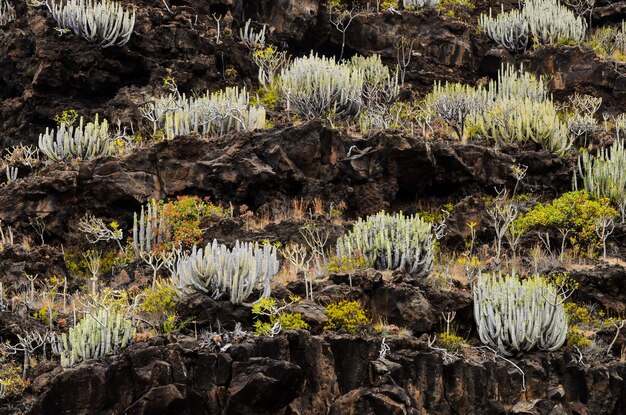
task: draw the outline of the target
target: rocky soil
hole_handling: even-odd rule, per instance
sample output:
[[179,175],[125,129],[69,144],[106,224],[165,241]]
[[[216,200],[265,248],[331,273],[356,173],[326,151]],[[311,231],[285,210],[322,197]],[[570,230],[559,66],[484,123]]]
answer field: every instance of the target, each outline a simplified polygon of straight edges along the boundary
[[[225,350],[202,332],[218,325],[232,331],[237,323],[250,330],[253,318],[249,308],[197,294],[181,299],[176,308],[181,319],[192,316],[195,325],[176,334],[160,335],[133,344],[116,355],[63,369],[54,361],[42,361],[26,370],[32,385],[21,396],[0,402],[0,414],[139,414],[362,414],[626,414],[626,363],[618,357],[626,339],[610,325],[596,334],[612,350],[582,358],[573,348],[519,355],[506,360],[477,342],[469,281],[454,278],[444,283],[405,274],[367,270],[354,275],[332,274],[314,285],[315,302],[303,301],[294,308],[309,324],[310,330],[287,331],[276,337],[242,336]],[[482,195],[493,195],[495,188],[514,187],[517,182],[510,167],[519,163],[529,167],[519,191],[547,199],[571,190],[576,156],[560,157],[533,146],[497,149],[486,141],[466,144],[447,138],[424,139],[421,135],[389,130],[362,135],[316,120],[298,124],[288,121],[269,129],[205,139],[194,135],[148,144],[119,157],[43,165],[0,188],[0,221],[30,243],[9,246],[0,251],[0,281],[6,286],[25,286],[24,274],[67,277],[70,291],[86,283],[72,275],[64,259],[64,249],[84,244],[75,224],[87,212],[132,230],[133,214],[152,198],[165,199],[198,194],[224,206],[247,206],[251,211],[275,213],[294,199],[322,199],[327,205],[345,203],[345,221],[337,224],[322,216],[315,219],[331,228],[331,243],[356,218],[383,210],[417,212],[420,206],[454,205],[440,249],[452,252],[465,246],[468,221],[478,220],[478,244],[492,243]],[[223,22],[236,34],[247,18],[269,25],[269,41],[297,56],[312,50],[338,55],[342,37],[330,24],[323,0],[173,0],[164,2],[136,0],[137,21],[131,41],[124,47],[102,49],[70,34],[59,36],[48,11],[15,1],[17,19],[0,29],[0,147],[37,143],[38,134],[54,125],[53,116],[69,108],[88,116],[98,113],[126,125],[141,118],[138,107],[160,91],[165,76],[173,77],[182,91],[241,85],[257,88],[257,70],[246,47],[230,36],[215,44],[213,13],[230,14],[233,22]],[[418,40],[402,94],[419,98],[431,90],[434,80],[480,83],[496,74],[502,63],[521,63],[532,72],[548,75],[553,96],[561,100],[576,92],[603,97],[602,114],[626,112],[626,68],[599,60],[592,51],[578,46],[544,46],[514,57],[476,32],[476,16],[495,4],[481,0],[472,14],[451,18],[434,9],[421,13],[386,13],[358,16],[345,36],[347,55],[379,53],[387,65],[396,65],[395,41],[401,34]],[[580,285],[572,299],[623,317],[626,309],[625,227],[617,226],[611,242],[615,261],[589,260],[583,265],[544,264],[544,271],[567,270]],[[385,340],[390,352],[380,358],[382,336],[371,333],[352,335],[325,331],[324,305],[347,298],[360,301],[370,313],[395,326],[410,329],[412,336],[394,335]],[[252,230],[240,216],[203,223],[205,237],[229,244],[237,240],[301,242],[299,219],[285,220]],[[472,340],[462,353],[446,353],[429,342],[443,328],[442,314],[456,311],[457,332]],[[32,310],[0,312],[0,340],[14,342],[21,331],[44,328],[31,317]],[[107,272],[103,281],[116,290],[147,282],[148,269],[137,263]],[[593,16],[598,25],[626,19],[626,2],[599,1]],[[273,297],[305,296],[304,282],[297,280],[274,287]],[[32,224],[36,219],[45,222],[42,247]],[[228,67],[237,69],[234,78],[224,75]]]

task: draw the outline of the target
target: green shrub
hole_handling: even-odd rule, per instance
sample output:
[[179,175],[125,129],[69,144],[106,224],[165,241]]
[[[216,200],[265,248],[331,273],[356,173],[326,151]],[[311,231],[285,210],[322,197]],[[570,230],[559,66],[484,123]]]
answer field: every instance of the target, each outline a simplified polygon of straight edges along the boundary
[[309,329],[309,325],[303,319],[301,313],[285,313],[284,310],[289,306],[300,301],[299,297],[292,297],[289,303],[283,301],[282,306],[277,306],[277,301],[272,298],[264,298],[258,301],[252,308],[252,312],[256,317],[254,324],[256,335],[274,335],[283,330]]
[[347,256],[345,257],[332,256],[329,261],[328,265],[324,268],[327,273],[332,273],[336,274],[343,273],[354,273],[355,271],[368,269],[373,266],[373,261],[369,261],[365,259],[362,255],[358,255],[354,257]]
[[584,336],[584,334],[577,325],[571,325],[568,330],[567,337],[567,348],[577,348],[581,349],[591,346],[591,340]]
[[21,397],[26,389],[30,386],[30,380],[22,378],[22,368],[17,364],[6,359],[6,356],[0,354],[0,399],[16,397]]
[[141,304],[141,311],[145,314],[147,318],[154,326],[163,328],[163,332],[168,332],[167,328],[171,328],[176,319],[175,307],[178,295],[172,283],[168,280],[157,280],[153,288],[147,288],[142,294],[144,298]]
[[350,301],[344,300],[334,304],[329,304],[326,308],[325,312],[328,318],[328,322],[324,327],[325,330],[344,330],[349,333],[354,334],[358,331],[363,329],[370,321],[357,301]]
[[438,344],[449,352],[452,353],[456,352],[461,349],[462,345],[465,343],[464,338],[453,333],[441,332],[438,337]]
[[617,211],[611,207],[608,198],[593,199],[587,192],[577,191],[566,193],[549,203],[540,204],[516,220],[516,227],[525,232],[531,229],[545,228],[560,232],[570,242],[571,246],[591,255],[599,245],[599,239],[596,233],[596,220],[603,217],[612,218],[617,217]]

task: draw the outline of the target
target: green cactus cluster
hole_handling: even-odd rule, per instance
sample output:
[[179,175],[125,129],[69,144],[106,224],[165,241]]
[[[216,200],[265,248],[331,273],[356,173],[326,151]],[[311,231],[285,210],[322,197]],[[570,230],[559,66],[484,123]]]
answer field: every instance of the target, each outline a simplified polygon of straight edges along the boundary
[[143,253],[148,253],[152,251],[163,244],[170,236],[169,228],[166,222],[164,212],[164,204],[153,199],[150,202],[142,206],[139,215],[135,212],[134,216],[133,227],[133,248],[136,256],[138,257]]
[[45,133],[40,134],[38,144],[40,150],[45,156],[54,161],[60,161],[75,158],[86,160],[113,154],[114,150],[114,141],[109,133],[108,124],[106,119],[100,122],[97,114],[94,122],[85,124],[82,116],[77,127],[63,123],[58,125],[56,131],[47,129]]
[[527,142],[534,142],[559,155],[563,155],[572,145],[572,137],[568,129],[568,124],[561,119],[554,103],[548,94],[547,83],[542,77],[536,78],[532,75],[524,72],[522,67],[520,70],[505,66],[500,70],[497,82],[492,81],[489,85],[488,99],[483,112],[470,119],[468,129],[472,137],[479,137],[491,139],[498,145],[514,145]]
[[174,285],[180,294],[190,294],[198,291],[206,293],[217,299],[226,295],[232,304],[241,304],[247,300],[255,290],[261,291],[261,298],[268,298],[271,291],[270,286],[271,278],[279,271],[279,265],[276,246],[265,244],[261,247],[256,243],[241,242],[237,241],[232,249],[215,241],[199,249],[195,245],[190,254],[184,254],[178,258],[171,276]]
[[564,299],[555,285],[548,283],[543,277],[537,276],[521,281],[516,275],[503,277],[488,275],[480,275],[472,287],[474,302],[474,314],[480,341],[507,356],[519,351],[529,351],[537,347],[542,350],[553,351],[561,347],[567,339],[568,321],[563,304]]
[[165,138],[170,140],[178,136],[187,135],[195,132],[205,136],[219,136],[232,132],[265,128],[266,122],[266,111],[264,107],[250,104],[250,95],[245,88],[231,87],[212,93],[208,92],[196,97],[188,97],[184,94],[175,93],[160,97],[140,109],[144,117],[153,122],[154,135],[159,130],[163,131]]
[[522,12],[514,9],[507,13],[504,12],[504,5],[501,5],[501,13],[492,18],[492,9],[489,10],[489,15],[482,14],[479,19],[480,28],[491,39],[511,52],[516,52],[525,50],[528,45],[530,36],[528,22]]
[[122,312],[114,307],[110,308],[101,307],[88,314],[74,327],[70,329],[68,334],[62,334],[60,350],[61,364],[66,368],[86,360],[114,354],[119,349],[127,346],[132,340],[136,332],[135,322],[125,318]]
[[93,43],[98,43],[104,48],[111,46],[122,46],[129,42],[135,23],[136,14],[135,10],[125,10],[119,2],[107,0],[69,0],[61,3],[54,0],[49,0],[46,4],[53,17],[57,22],[61,30],[71,30],[77,35]]
[[[597,155],[593,155],[584,149],[578,159],[578,172],[582,180],[582,185],[584,189],[592,195],[598,198],[606,197],[619,207],[623,224],[626,219],[626,153],[623,140],[617,140],[611,147],[600,149]],[[574,175],[574,187],[578,189],[578,181],[576,175]]]
[[423,277],[429,274],[433,266],[434,244],[435,239],[432,229],[432,224],[415,215],[406,216],[401,212],[394,215],[382,212],[364,219],[358,219],[350,232],[337,240],[337,257],[342,258],[346,257],[351,258],[361,256],[374,265],[375,269],[388,270],[402,269],[414,275]]
[[581,43],[585,37],[587,26],[583,18],[575,14],[557,0],[527,0],[522,10],[514,9],[508,12],[504,12],[504,5],[501,6],[501,13],[493,18],[491,8],[488,15],[481,15],[479,21],[481,29],[487,36],[500,45],[512,52],[517,52],[525,50],[531,37],[535,43],[550,44],[566,41]]
[[383,104],[391,102],[399,92],[398,77],[390,72],[377,55],[368,58],[360,57],[354,57],[350,62],[338,62],[333,58],[321,57],[312,53],[308,56],[295,59],[290,65],[281,70],[278,83],[279,89],[286,99],[288,107],[307,119],[326,116],[331,112],[339,117],[355,116],[362,107],[372,108],[376,104]]

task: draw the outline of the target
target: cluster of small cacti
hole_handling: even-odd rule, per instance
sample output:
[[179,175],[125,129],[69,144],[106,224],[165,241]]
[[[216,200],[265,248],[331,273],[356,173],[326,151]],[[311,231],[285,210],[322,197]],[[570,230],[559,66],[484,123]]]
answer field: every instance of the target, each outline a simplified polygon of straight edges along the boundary
[[46,4],[61,30],[71,30],[78,36],[82,37],[90,42],[99,43],[103,48],[111,46],[123,46],[128,42],[132,34],[135,23],[135,11],[124,10],[121,3],[108,0],[70,0],[58,3],[54,0],[49,0]]
[[359,72],[355,71],[348,65],[336,62],[334,58],[320,57],[312,53],[308,56],[295,59],[288,67],[282,70],[279,79],[279,88],[286,98],[288,107],[305,118],[315,118],[327,115],[331,110],[338,114],[349,113],[356,114],[362,102],[363,78]]
[[47,131],[39,136],[38,146],[42,153],[50,159],[56,161],[78,158],[85,160],[91,159],[112,154],[114,150],[114,142],[109,133],[107,120],[99,121],[97,114],[94,121],[85,125],[82,116],[77,127],[62,123],[58,125],[56,130],[45,129]]
[[469,120],[472,136],[487,138],[492,140],[499,145],[512,145],[527,142],[534,142],[555,153],[562,155],[572,146],[572,137],[568,130],[568,125],[559,116],[557,109],[548,94],[545,81],[541,78],[537,79],[521,70],[515,70],[511,68],[504,68],[499,72],[498,82],[490,82],[488,98],[481,113]]
[[148,253],[166,241],[169,235],[163,212],[164,208],[163,204],[153,199],[148,203],[141,207],[141,211],[139,215],[135,212],[133,223],[133,248],[136,256],[140,257],[142,253]]
[[159,129],[163,129],[166,139],[172,139],[177,136],[186,135],[196,132],[204,136],[219,136],[234,131],[251,130],[264,128],[266,124],[266,112],[264,107],[250,105],[250,97],[245,88],[234,87],[212,93],[207,92],[199,97],[190,97],[172,94],[158,98],[154,102],[149,104],[142,109],[143,116],[153,122],[155,134]]
[[56,346],[60,355],[62,366],[66,368],[85,360],[110,355],[129,344],[136,332],[135,322],[124,317],[118,309],[100,307],[92,313],[88,313],[75,327],[70,329],[68,334],[62,334],[60,343]]
[[199,291],[209,294],[216,299],[226,295],[232,304],[243,304],[256,290],[261,292],[260,298],[267,298],[270,294],[270,285],[271,279],[279,270],[276,247],[269,244],[260,247],[257,243],[242,243],[237,241],[232,249],[214,240],[212,244],[208,244],[205,248],[198,248],[194,246],[191,253],[183,255],[177,260],[172,275],[172,282],[181,294],[188,294]]
[[525,17],[528,22],[531,35],[540,43],[545,44],[553,44],[565,40],[573,41],[577,43],[581,43],[585,37],[587,25],[584,19],[576,14],[557,0],[526,0],[523,11]]
[[421,276],[427,276],[433,268],[434,242],[434,237],[431,224],[416,215],[406,217],[402,212],[391,215],[384,212],[357,221],[350,232],[337,240],[337,258],[348,258],[362,256],[377,269],[402,269],[414,275]]
[[505,13],[502,5],[502,11],[497,17],[492,17],[491,9],[488,15],[481,15],[479,23],[483,31],[494,41],[512,52],[522,51],[526,48],[531,37],[537,42],[545,44],[552,44],[562,41],[573,41],[579,43],[584,40],[587,26],[584,20],[576,15],[566,7],[562,5],[556,0],[527,0],[522,10],[513,10]]
[[279,79],[279,89],[286,98],[288,107],[307,119],[326,116],[331,112],[340,117],[355,116],[361,109],[370,110],[377,106],[384,106],[392,101],[399,92],[398,77],[390,72],[377,55],[368,58],[360,57],[354,57],[351,61],[338,63],[332,58],[320,57],[313,53],[309,56],[295,59],[288,67],[282,69]]
[[481,29],[488,37],[511,52],[516,52],[525,50],[528,45],[529,39],[529,25],[524,14],[520,11],[515,9],[507,13],[504,12],[504,6],[502,5],[501,13],[494,18],[490,8],[489,15],[481,14],[479,22]]
[[520,281],[517,276],[498,277],[489,275],[480,275],[472,287],[474,302],[474,315],[479,336],[483,343],[495,349],[505,356],[521,351],[529,351],[537,347],[542,350],[554,351],[561,347],[567,338],[568,322],[563,303],[564,299],[557,292],[557,288],[538,276]]
[[[584,149],[578,160],[578,167],[579,173],[582,179],[582,185],[585,190],[595,197],[607,197],[619,207],[623,223],[626,219],[626,153],[623,140],[617,140],[610,148],[601,148],[596,156],[592,155]],[[575,174],[574,179],[575,187],[578,187],[577,179]]]
[[15,19],[15,10],[13,6],[6,0],[0,0],[0,26],[4,25]]
[[410,10],[414,10],[426,7],[435,7],[437,4],[439,0],[403,0],[403,5],[405,9]]

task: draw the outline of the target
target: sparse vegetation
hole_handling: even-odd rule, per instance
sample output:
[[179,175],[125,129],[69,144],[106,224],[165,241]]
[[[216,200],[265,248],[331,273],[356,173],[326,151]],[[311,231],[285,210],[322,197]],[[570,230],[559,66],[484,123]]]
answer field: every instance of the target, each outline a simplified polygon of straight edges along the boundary
[[64,3],[49,0],[46,5],[62,31],[73,31],[76,35],[94,43],[98,43],[104,48],[112,46],[124,46],[130,39],[135,23],[136,15],[135,10],[125,10],[119,2],[107,0],[70,0]]
[[[243,7],[228,0],[201,7],[174,1],[116,3],[109,0],[0,0],[0,413],[37,413],[50,408],[61,413],[122,413],[176,408],[182,412],[255,413],[259,411],[313,413],[387,409],[405,413],[438,412],[548,411],[619,412],[623,382],[617,374],[626,358],[623,284],[626,208],[626,115],[621,97],[626,41],[618,6],[596,5],[596,0],[528,0],[514,4],[460,0],[268,2]],[[459,380],[441,402],[441,387],[452,377]],[[611,388],[596,379],[609,372]],[[563,382],[563,375],[580,377],[579,382]],[[429,382],[416,382],[427,367]]]

